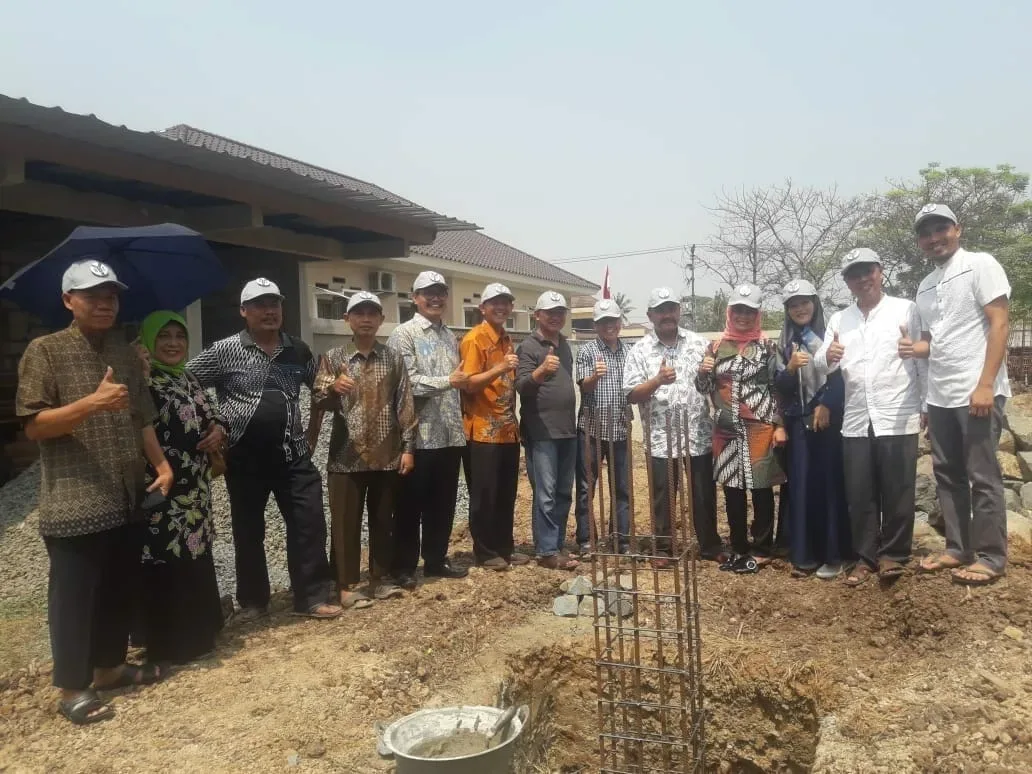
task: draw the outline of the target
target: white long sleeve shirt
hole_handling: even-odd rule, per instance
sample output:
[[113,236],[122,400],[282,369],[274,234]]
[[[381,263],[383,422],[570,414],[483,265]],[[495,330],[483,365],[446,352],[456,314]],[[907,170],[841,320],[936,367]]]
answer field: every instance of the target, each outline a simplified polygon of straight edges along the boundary
[[[826,374],[840,368],[844,380],[845,400],[842,436],[847,437],[868,437],[869,426],[877,437],[914,434],[918,433],[925,391],[927,366],[924,360],[911,359],[903,360],[898,356],[898,342],[901,336],[900,325],[907,325],[909,335],[916,341],[921,336],[921,319],[916,305],[909,300],[884,295],[880,302],[864,317],[856,303],[831,317],[823,345],[814,358],[817,369]],[[837,333],[845,354],[839,363],[829,367],[826,354]]]

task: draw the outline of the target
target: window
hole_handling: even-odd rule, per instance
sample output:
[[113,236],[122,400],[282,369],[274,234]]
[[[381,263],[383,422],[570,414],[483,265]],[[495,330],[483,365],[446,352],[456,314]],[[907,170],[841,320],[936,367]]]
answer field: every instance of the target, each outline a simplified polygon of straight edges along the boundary
[[399,323],[403,323],[412,319],[416,311],[416,308],[414,303],[406,299],[399,299],[398,304],[398,319]]
[[571,321],[572,331],[594,331],[594,326],[593,321],[590,319],[575,319]]
[[505,330],[516,330],[516,319],[515,315],[514,315],[507,318],[505,325]]
[[479,309],[475,307],[464,307],[464,321],[463,323],[464,327],[471,328],[477,325],[481,322],[481,315]]
[[346,299],[335,297],[326,297],[324,296],[317,299],[317,318],[321,319],[338,320],[343,320],[346,310]]

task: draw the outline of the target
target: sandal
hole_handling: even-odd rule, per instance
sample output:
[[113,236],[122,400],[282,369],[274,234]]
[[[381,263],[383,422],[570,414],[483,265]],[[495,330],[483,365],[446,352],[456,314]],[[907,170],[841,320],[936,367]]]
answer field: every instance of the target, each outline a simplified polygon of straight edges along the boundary
[[945,553],[932,557],[926,557],[919,563],[918,568],[919,572],[930,573],[947,569],[951,570],[959,568],[963,566],[963,562],[950,555]]
[[881,559],[879,562],[878,574],[880,579],[885,580],[896,578],[904,574],[905,568],[903,564],[897,561],[888,559]]
[[[971,565],[955,569],[951,573],[951,579],[953,583],[968,586],[985,586],[990,585],[1003,577],[1003,573],[997,573],[981,564],[976,563]],[[964,572],[975,577],[963,577]]]
[[809,568],[793,567],[790,574],[792,578],[799,579],[806,579],[814,576],[818,568]]
[[118,677],[110,684],[99,685],[95,684],[94,689],[101,691],[113,691],[128,687],[149,685],[154,684],[164,679],[165,675],[160,666],[154,663],[147,663],[141,666],[129,664],[124,664],[119,671]]
[[385,600],[395,598],[400,598],[404,596],[404,591],[398,586],[391,583],[382,583],[373,588],[373,597],[377,600]]
[[113,708],[102,700],[92,688],[78,693],[69,700],[61,699],[58,705],[60,714],[76,725],[88,725],[106,720],[114,716],[115,712]]
[[867,565],[859,562],[850,572],[843,582],[847,587],[857,587],[867,582],[876,572]]
[[319,603],[312,606],[305,612],[299,612],[295,611],[292,615],[322,620],[329,620],[338,618],[343,614],[344,610],[342,606],[329,603]]
[[369,596],[362,592],[356,591],[344,592],[341,596],[340,606],[343,610],[352,609],[358,610],[367,609],[373,605],[373,601]]

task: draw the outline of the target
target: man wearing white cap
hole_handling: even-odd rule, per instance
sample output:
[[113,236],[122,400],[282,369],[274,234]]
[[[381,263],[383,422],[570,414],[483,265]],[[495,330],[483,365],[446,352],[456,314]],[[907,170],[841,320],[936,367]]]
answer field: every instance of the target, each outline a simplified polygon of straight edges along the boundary
[[842,431],[845,484],[853,548],[858,560],[844,581],[849,586],[859,586],[876,573],[884,580],[900,575],[910,558],[912,546],[918,441],[925,384],[925,363],[901,359],[897,345],[902,331],[907,338],[920,330],[920,316],[914,302],[884,294],[881,258],[867,247],[849,251],[842,260],[841,273],[856,302],[831,317],[822,345],[813,359],[819,373],[826,374],[839,370],[844,380],[845,396]]
[[[613,478],[615,492],[611,493],[616,519],[609,527],[614,541],[611,550],[626,554],[629,549],[629,499],[627,457],[627,431],[630,413],[623,387],[623,373],[629,347],[620,339],[623,311],[612,299],[604,298],[595,303],[593,310],[593,321],[597,338],[578,349],[575,378],[581,389],[581,402],[578,420],[577,451],[577,494],[575,510],[577,529],[576,539],[582,554],[587,555],[590,545],[589,493],[599,475],[598,459],[607,459]],[[599,534],[599,541],[608,537]]]
[[446,279],[436,271],[423,271],[414,280],[412,297],[417,310],[412,319],[395,327],[386,344],[402,357],[406,365],[415,401],[418,423],[415,447],[415,469],[401,483],[396,511],[394,572],[400,586],[415,589],[417,564],[422,553],[425,577],[464,578],[469,570],[452,564],[447,554],[454,518],[462,453],[466,443],[459,392],[467,386],[469,377],[461,368],[457,339],[444,322],[449,295]]
[[[330,349],[321,359],[312,394],[313,408],[334,412],[327,465],[331,524],[331,560],[342,607],[359,609],[370,606],[374,600],[402,596],[402,591],[387,579],[393,569],[395,494],[401,477],[411,474],[417,419],[405,364],[398,354],[376,341],[377,333],[384,320],[382,303],[375,294],[359,290],[348,301],[346,319],[353,333],[350,343]],[[363,513],[368,510],[369,560],[369,593],[357,590],[361,572],[361,540]]]
[[467,442],[464,466],[469,494],[469,523],[477,564],[498,571],[506,570],[512,564],[525,564],[530,558],[514,551],[513,526],[519,467],[519,431],[516,416],[515,372],[518,362],[511,339],[505,329],[506,321],[512,313],[515,299],[508,287],[499,283],[488,284],[481,295],[479,307],[483,320],[463,338],[460,349],[463,366],[469,380],[463,398],[463,416]]
[[[38,522],[50,560],[48,606],[54,685],[61,690],[60,712],[77,725],[111,718],[114,712],[94,691],[154,682],[164,676],[156,665],[131,666],[124,663],[133,613],[133,597],[143,544],[137,513],[148,491],[167,495],[174,478],[152,425],[156,412],[135,351],[115,328],[120,292],[128,289],[109,266],[96,259],[74,262],[64,273],[61,290],[64,304],[72,313],[73,323],[64,330],[31,340],[20,362],[16,412],[24,423],[26,436],[39,444],[42,472]],[[148,487],[145,483],[145,460],[157,474]]]
[[919,247],[936,266],[920,284],[916,299],[923,327],[919,341],[905,335],[899,342],[900,356],[928,359],[927,417],[934,469],[945,526],[947,545],[945,554],[922,562],[922,570],[952,569],[952,580],[965,585],[987,585],[1005,573],[1007,553],[1006,510],[1001,472],[996,456],[1006,400],[1011,395],[1006,366],[1006,350],[1009,331],[1009,299],[1011,288],[1002,266],[988,253],[971,253],[960,247],[961,228],[953,211],[947,205],[932,203],[922,208],[914,219]]
[[226,485],[230,501],[237,579],[237,595],[243,621],[266,615],[271,592],[265,553],[265,510],[270,493],[274,495],[286,526],[288,563],[295,613],[317,618],[331,618],[341,615],[342,607],[329,601],[334,595],[326,553],[326,525],[323,510],[321,477],[311,460],[311,452],[300,418],[300,389],[303,384],[312,390],[318,362],[305,342],[282,331],[282,294],[275,283],[262,276],[246,283],[240,295],[240,314],[245,322],[245,330],[218,341],[186,364],[203,386],[215,388],[221,410],[228,420],[230,449],[227,455]]
[[[716,495],[712,454],[712,426],[707,398],[695,388],[695,378],[709,342],[698,334],[680,327],[681,308],[678,300],[669,288],[659,287],[650,292],[647,315],[654,328],[631,348],[624,371],[623,388],[629,403],[638,404],[642,422],[650,431],[646,440],[652,469],[653,518],[658,539],[654,550],[661,555],[670,553],[671,510],[676,501],[681,459],[690,458],[695,531],[703,558],[722,562],[726,558],[716,524]],[[661,568],[667,565],[666,559],[660,558],[654,562]],[[639,527],[635,532],[652,532]],[[674,480],[669,480],[671,467]]]
[[539,295],[534,313],[537,328],[519,345],[516,388],[521,398],[521,432],[527,452],[527,470],[533,493],[532,532],[539,565],[551,569],[575,569],[579,563],[567,555],[564,548],[569,513],[572,504],[576,459],[576,396],[573,377],[573,355],[562,330],[565,325],[568,307],[562,293],[547,291]]

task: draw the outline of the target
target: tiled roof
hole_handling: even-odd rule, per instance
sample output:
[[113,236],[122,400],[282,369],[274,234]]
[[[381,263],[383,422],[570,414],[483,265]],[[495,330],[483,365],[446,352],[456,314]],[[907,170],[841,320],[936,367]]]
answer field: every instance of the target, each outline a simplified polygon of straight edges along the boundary
[[598,289],[598,285],[536,257],[477,231],[440,231],[432,244],[412,246],[411,252],[491,270],[500,271],[547,282],[586,288]]

